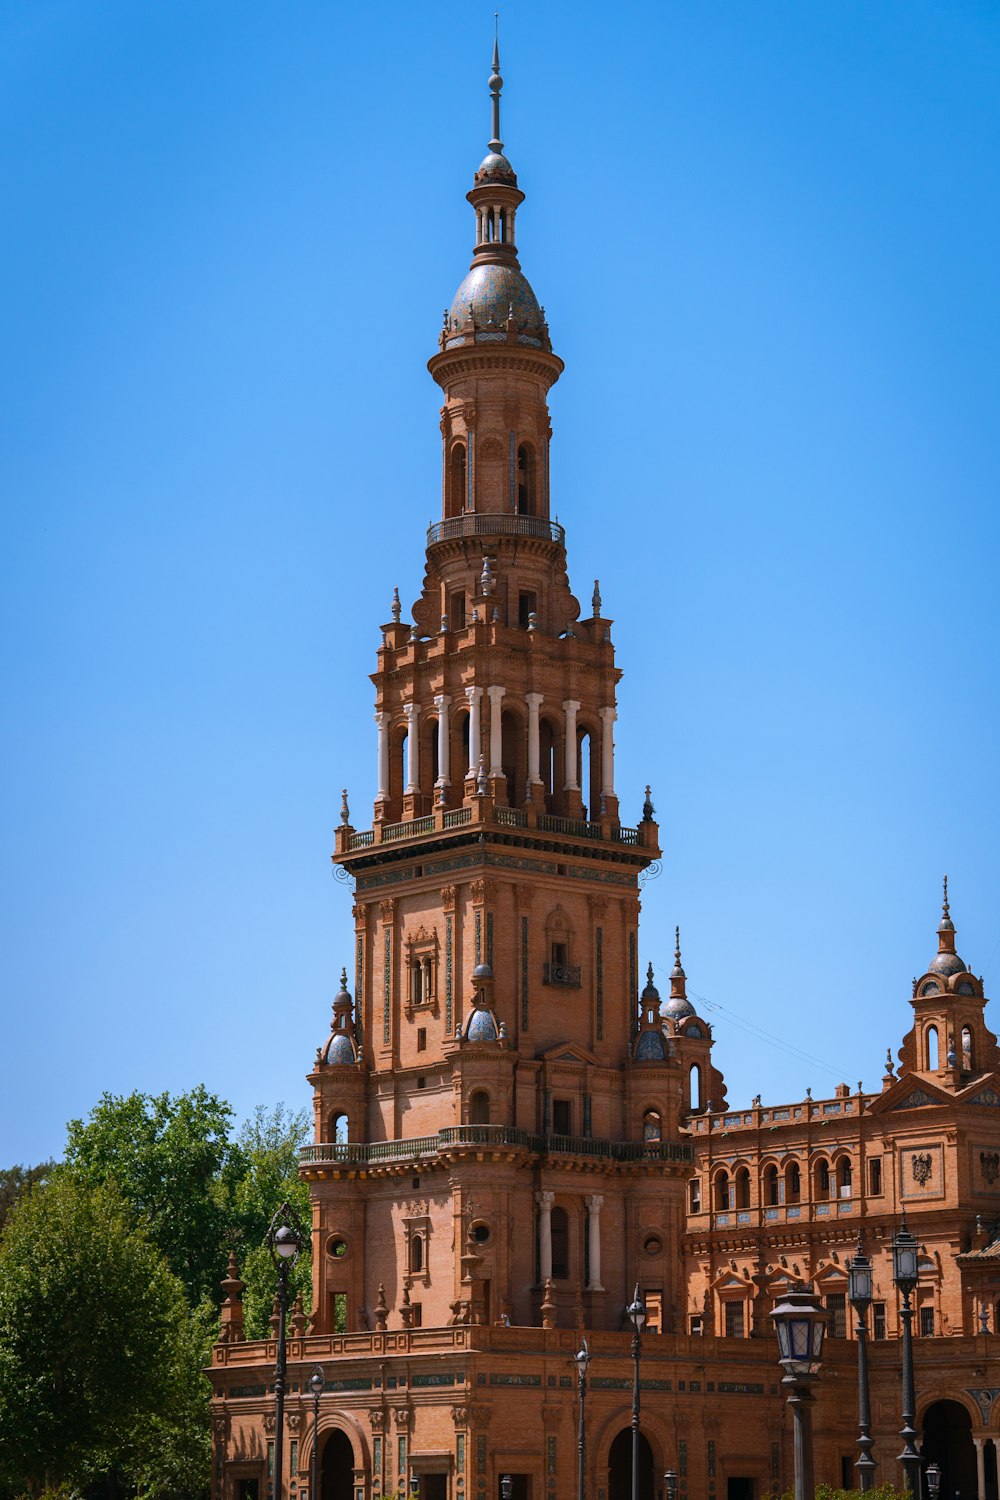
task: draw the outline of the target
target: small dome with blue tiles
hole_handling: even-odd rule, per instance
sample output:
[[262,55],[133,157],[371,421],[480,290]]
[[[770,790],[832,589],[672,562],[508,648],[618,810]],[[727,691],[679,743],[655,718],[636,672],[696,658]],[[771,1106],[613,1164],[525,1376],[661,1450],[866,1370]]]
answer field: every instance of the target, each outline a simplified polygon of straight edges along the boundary
[[345,1031],[337,1031],[332,1036],[327,1047],[325,1060],[328,1065],[337,1065],[352,1066],[356,1061],[353,1042],[349,1034]]
[[637,1043],[635,1054],[637,1061],[663,1061],[666,1056],[666,1045],[661,1032],[653,1030],[647,1030],[640,1033]]
[[489,262],[474,265],[462,282],[453,300],[449,313],[449,325],[460,328],[470,316],[478,328],[494,327],[499,332],[505,327],[511,309],[519,332],[538,337],[543,329],[543,318],[539,304],[527,279],[515,264]]
[[490,151],[480,165],[475,174],[475,183],[501,181],[516,186],[517,181],[516,174],[509,160],[502,154],[496,151]]
[[967,966],[955,950],[955,927],[950,915],[950,907],[948,895],[948,877],[945,875],[942,917],[937,930],[938,936],[939,950],[928,967],[928,971],[945,977],[967,972]]
[[493,980],[493,972],[491,966],[487,963],[480,963],[474,968],[472,976],[473,980]]
[[491,1012],[487,1010],[476,1010],[471,1017],[466,1034],[466,1039],[471,1042],[486,1042],[495,1040],[499,1037],[496,1023]]

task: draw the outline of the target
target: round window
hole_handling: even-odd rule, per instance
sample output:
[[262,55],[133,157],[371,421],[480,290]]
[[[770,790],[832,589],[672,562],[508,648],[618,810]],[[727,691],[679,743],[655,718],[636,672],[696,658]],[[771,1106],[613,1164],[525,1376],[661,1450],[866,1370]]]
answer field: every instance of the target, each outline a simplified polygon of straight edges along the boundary
[[346,1255],[348,1248],[346,1240],[340,1236],[334,1235],[327,1241],[327,1253],[332,1257],[339,1258]]
[[656,1235],[650,1235],[645,1239],[643,1248],[646,1254],[652,1256],[659,1255],[662,1251],[663,1247],[663,1243],[660,1237]]
[[490,1228],[486,1223],[478,1222],[473,1226],[472,1233],[473,1238],[476,1243],[482,1245],[487,1244],[490,1239]]

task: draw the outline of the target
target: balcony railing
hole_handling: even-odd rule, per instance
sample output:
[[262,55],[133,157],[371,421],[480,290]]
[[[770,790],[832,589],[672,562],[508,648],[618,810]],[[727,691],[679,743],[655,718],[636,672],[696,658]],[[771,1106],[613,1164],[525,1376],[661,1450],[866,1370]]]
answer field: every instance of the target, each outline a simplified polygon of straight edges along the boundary
[[432,524],[427,531],[427,545],[446,540],[485,535],[503,535],[540,538],[565,545],[565,532],[563,527],[546,519],[510,513],[468,513]]
[[582,979],[582,971],[581,966],[551,963],[544,963],[543,968],[543,983],[548,985],[577,988],[581,987]]
[[366,1166],[389,1162],[412,1161],[446,1152],[487,1147],[517,1149],[536,1155],[580,1155],[622,1162],[671,1161],[686,1162],[692,1160],[692,1147],[686,1143],[674,1141],[621,1141],[584,1137],[536,1134],[514,1127],[499,1125],[465,1125],[441,1129],[436,1135],[394,1141],[346,1143],[314,1143],[300,1148],[299,1157],[302,1166],[325,1165]]

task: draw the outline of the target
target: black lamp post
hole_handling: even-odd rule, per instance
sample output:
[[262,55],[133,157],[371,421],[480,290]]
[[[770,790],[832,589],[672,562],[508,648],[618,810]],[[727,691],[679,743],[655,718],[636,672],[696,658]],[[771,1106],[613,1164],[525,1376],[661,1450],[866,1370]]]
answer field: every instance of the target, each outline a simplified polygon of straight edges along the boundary
[[318,1365],[311,1372],[308,1382],[308,1387],[313,1396],[313,1443],[311,1461],[311,1500],[318,1500],[318,1437],[319,1405],[320,1397],[325,1387],[325,1374],[323,1368]]
[[409,1490],[412,1500],[419,1500],[421,1485],[420,1476],[416,1474],[411,1474]]
[[664,1476],[665,1495],[667,1500],[676,1500],[678,1479],[677,1471],[671,1468],[665,1471]]
[[500,1486],[501,1500],[512,1500],[513,1490],[513,1480],[511,1474],[505,1474],[500,1481]]
[[903,1352],[902,1427],[900,1434],[905,1442],[899,1461],[903,1464],[905,1488],[915,1497],[919,1496],[921,1459],[914,1444],[916,1433],[913,1423],[915,1412],[915,1398],[912,1341],[912,1315],[911,1296],[918,1280],[918,1244],[907,1228],[904,1209],[900,1227],[892,1243],[893,1265],[893,1280],[902,1297]]
[[930,1463],[927,1468],[925,1476],[930,1500],[939,1500],[942,1472],[939,1466],[935,1463]]
[[574,1358],[577,1368],[579,1404],[578,1446],[578,1500],[585,1500],[585,1412],[586,1378],[591,1357],[586,1337],[581,1339],[581,1346]]
[[638,1283],[635,1288],[633,1300],[626,1311],[633,1330],[631,1349],[634,1369],[632,1415],[631,1419],[632,1437],[632,1465],[631,1494],[632,1500],[638,1500],[638,1451],[640,1400],[640,1386],[639,1375],[641,1351],[641,1336],[646,1317],[646,1309]]
[[779,1361],[786,1373],[781,1384],[788,1387],[787,1404],[792,1407],[794,1426],[795,1500],[814,1500],[811,1406],[814,1399],[810,1388],[820,1366],[826,1319],[826,1315],[810,1288],[800,1287],[787,1291],[785,1299],[772,1310],[779,1347]]
[[867,1314],[873,1298],[873,1276],[871,1263],[864,1253],[860,1231],[856,1256],[848,1263],[849,1297],[857,1315],[859,1430],[858,1446],[859,1454],[855,1467],[858,1472],[860,1490],[864,1493],[871,1488],[876,1465],[871,1455],[873,1440],[870,1434],[870,1408],[867,1357]]
[[273,1500],[282,1500],[284,1409],[286,1370],[286,1320],[289,1272],[304,1245],[304,1235],[300,1224],[291,1206],[286,1201],[275,1213],[268,1232],[267,1243],[276,1271],[278,1316],[277,1349],[274,1383],[275,1405],[275,1449],[273,1487]]

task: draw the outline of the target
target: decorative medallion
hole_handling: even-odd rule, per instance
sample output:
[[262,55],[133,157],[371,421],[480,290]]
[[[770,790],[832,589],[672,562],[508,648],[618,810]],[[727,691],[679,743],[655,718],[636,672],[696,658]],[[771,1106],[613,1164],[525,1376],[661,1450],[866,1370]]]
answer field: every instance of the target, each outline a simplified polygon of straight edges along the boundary
[[981,1151],[979,1157],[982,1176],[988,1184],[992,1185],[1000,1174],[1000,1153],[994,1152]]

